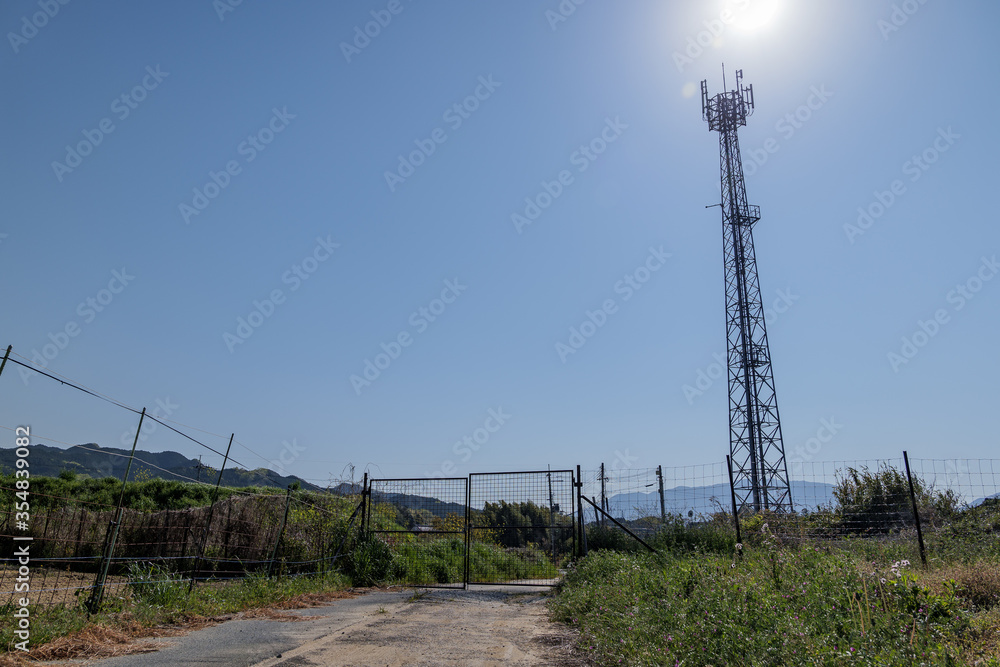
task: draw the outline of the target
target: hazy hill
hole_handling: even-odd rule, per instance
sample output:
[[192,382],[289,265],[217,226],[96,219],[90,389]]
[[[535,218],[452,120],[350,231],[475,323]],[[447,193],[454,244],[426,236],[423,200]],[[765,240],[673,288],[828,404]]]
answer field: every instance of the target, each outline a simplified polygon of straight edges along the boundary
[[[64,449],[45,445],[31,445],[29,461],[31,475],[54,477],[67,470],[93,478],[114,477],[121,480],[128,464],[129,450],[99,446],[93,443]],[[155,452],[136,450],[135,456],[129,476],[129,481],[158,478],[167,480],[188,481],[197,480],[214,484],[218,477],[218,470],[203,466],[199,470],[199,461],[173,451]],[[261,486],[284,488],[297,481],[303,489],[320,490],[318,487],[295,476],[284,476],[264,468],[250,471],[235,467],[227,468],[222,475],[222,485],[234,487]],[[14,448],[0,448],[0,471],[10,473],[15,467],[16,454]]]

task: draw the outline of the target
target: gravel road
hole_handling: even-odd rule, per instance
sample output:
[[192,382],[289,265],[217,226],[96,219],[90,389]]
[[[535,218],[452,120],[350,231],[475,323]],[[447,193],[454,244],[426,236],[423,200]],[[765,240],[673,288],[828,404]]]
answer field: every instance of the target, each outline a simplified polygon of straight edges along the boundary
[[449,665],[478,666],[587,665],[572,647],[576,636],[567,628],[549,621],[544,601],[546,590],[518,588],[474,587],[469,590],[428,589],[415,595],[412,590],[373,591],[358,597],[338,600],[323,606],[288,612],[296,620],[234,620],[176,637],[148,640],[163,647],[156,652],[129,655],[96,661],[69,661],[51,664],[103,667],[160,667],[179,665],[259,667]]

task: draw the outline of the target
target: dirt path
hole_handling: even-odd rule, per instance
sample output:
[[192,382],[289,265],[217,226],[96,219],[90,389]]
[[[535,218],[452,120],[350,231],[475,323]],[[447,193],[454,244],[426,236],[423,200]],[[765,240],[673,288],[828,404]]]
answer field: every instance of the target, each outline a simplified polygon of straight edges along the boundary
[[430,665],[513,666],[554,665],[576,666],[588,664],[573,650],[574,635],[569,629],[548,620],[544,591],[484,588],[476,590],[425,590],[414,595],[412,590],[374,591],[352,599],[337,600],[326,606],[289,612],[298,621],[257,619],[235,620],[181,636],[152,640],[160,649],[154,653],[135,654],[97,661],[46,664],[84,664],[95,667],[191,665],[220,665],[249,667],[368,666]]
[[435,590],[404,601],[382,606],[374,614],[340,631],[317,639],[275,658],[258,663],[257,667],[286,667],[315,665],[342,666],[461,665],[465,666],[538,665],[583,665],[572,649],[573,636],[565,629],[548,621],[543,596],[539,593],[513,593],[505,591],[447,591]]

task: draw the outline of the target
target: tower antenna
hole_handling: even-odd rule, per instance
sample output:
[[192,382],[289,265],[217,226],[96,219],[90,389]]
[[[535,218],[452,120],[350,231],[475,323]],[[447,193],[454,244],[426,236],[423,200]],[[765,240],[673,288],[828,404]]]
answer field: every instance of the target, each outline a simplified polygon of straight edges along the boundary
[[724,91],[709,98],[706,79],[701,82],[703,120],[708,121],[709,131],[718,131],[720,139],[721,203],[724,245],[730,436],[730,451],[734,469],[734,489],[740,507],[749,506],[754,510],[792,511],[793,507],[782,436],[755,256],[752,227],[760,218],[759,206],[748,205],[737,131],[754,109],[753,88],[742,84],[743,70],[736,70],[736,89],[725,91],[725,72],[723,64]]

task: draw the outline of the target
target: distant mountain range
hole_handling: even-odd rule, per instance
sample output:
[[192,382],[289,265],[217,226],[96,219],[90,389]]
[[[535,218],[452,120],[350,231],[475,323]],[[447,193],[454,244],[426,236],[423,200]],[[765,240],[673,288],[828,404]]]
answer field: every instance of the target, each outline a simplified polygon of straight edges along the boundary
[[[67,470],[94,478],[113,477],[121,479],[128,463],[129,451],[90,443],[65,449],[43,445],[31,445],[30,470],[33,475],[54,477]],[[182,481],[216,482],[218,471],[174,451],[156,452],[137,450],[130,474],[130,481],[157,478]],[[699,487],[681,486],[664,489],[664,508],[668,514],[695,515],[709,514],[720,510],[729,511],[731,506],[729,486],[725,483]],[[229,466],[223,473],[221,484],[228,487],[263,486],[283,489],[297,481],[303,489],[318,491],[324,489],[293,475],[284,476],[265,468],[248,470]],[[613,495],[608,498],[609,510],[614,517],[632,520],[644,516],[660,516],[659,492],[653,491],[648,493],[639,492]],[[435,516],[444,517],[450,514],[464,515],[465,505],[417,495],[390,493],[382,498],[401,507],[428,509]],[[791,481],[792,498],[795,508],[812,510],[833,501],[833,484]],[[14,448],[0,448],[0,472],[8,474],[14,470],[16,457]],[[361,483],[341,482],[329,490],[334,493],[344,495],[361,493]],[[977,506],[990,499],[1000,500],[998,493],[974,501],[970,505]],[[584,515],[590,518],[594,510],[584,502]]]
[[[29,468],[32,475],[55,477],[65,470],[94,478],[113,477],[121,480],[127,467],[130,451],[90,443],[65,449],[44,445],[32,445],[30,449]],[[215,483],[218,478],[218,470],[201,465],[199,461],[173,451],[155,452],[137,450],[129,475],[129,481],[157,478],[181,481],[198,481]],[[227,467],[223,472],[221,484],[228,487],[263,486],[284,488],[297,481],[303,489],[320,490],[317,486],[295,476],[284,476],[265,468],[246,470],[236,467]],[[15,448],[0,448],[0,471],[8,474],[14,470],[16,458]]]

